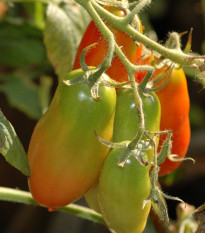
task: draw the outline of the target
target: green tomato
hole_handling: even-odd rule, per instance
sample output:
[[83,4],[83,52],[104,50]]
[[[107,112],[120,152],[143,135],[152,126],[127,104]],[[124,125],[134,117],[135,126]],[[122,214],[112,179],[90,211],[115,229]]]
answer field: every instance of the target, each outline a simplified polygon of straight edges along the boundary
[[[136,135],[139,125],[139,119],[137,114],[137,110],[135,104],[132,89],[120,89],[117,93],[117,97],[116,112],[114,122],[113,141],[115,142],[128,141],[126,140],[132,141]],[[150,93],[145,95],[140,92],[140,95],[142,100],[144,116],[146,130],[154,132],[159,131],[160,124],[161,110],[161,106],[158,98],[155,93]],[[148,153],[149,160],[152,161],[153,150],[150,150]],[[145,135],[142,139],[146,139]]]
[[149,166],[145,167],[139,164],[139,163],[135,157],[131,155],[123,167],[119,167],[118,163],[120,159],[125,153],[125,149],[118,148],[112,150],[109,154],[104,164],[100,177],[98,187],[98,200],[100,207],[101,213],[107,224],[112,232],[119,233],[140,233],[144,230],[147,220],[151,205],[151,201],[148,201],[144,207],[144,201],[148,196],[150,192]]
[[[35,128],[30,143],[28,153],[28,157],[31,170],[31,175],[29,178],[29,184],[30,190],[35,200],[42,205],[50,208],[54,208],[66,205],[78,199],[87,192],[90,187],[96,182],[105,159],[109,151],[109,149],[98,141],[95,135],[95,131],[102,137],[107,140],[111,140],[113,133],[113,123],[116,101],[116,94],[114,88],[99,86],[99,94],[101,98],[96,100],[91,97],[90,87],[93,85],[89,83],[80,83],[69,86],[62,82],[58,86],[53,99],[49,108],[45,115],[40,119]],[[68,80],[83,76],[84,72],[80,69],[70,72],[66,78]],[[103,73],[103,78],[108,81],[109,77]]]

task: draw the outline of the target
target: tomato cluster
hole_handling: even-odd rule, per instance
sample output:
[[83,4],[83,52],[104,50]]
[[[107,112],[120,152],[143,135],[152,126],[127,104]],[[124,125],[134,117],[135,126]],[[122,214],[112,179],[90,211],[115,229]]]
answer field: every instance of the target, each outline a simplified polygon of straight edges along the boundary
[[[149,175],[154,152],[154,146],[144,149],[138,149],[138,154],[132,149],[127,146],[136,136],[139,128],[140,120],[132,89],[127,87],[118,89],[108,86],[99,85],[99,99],[94,99],[91,95],[91,87],[93,87],[93,80],[84,78],[85,74],[80,68],[80,55],[87,46],[94,44],[85,54],[85,61],[88,66],[96,67],[101,64],[106,57],[109,46],[92,20],[83,37],[78,49],[73,69],[58,86],[49,109],[36,125],[29,146],[28,155],[31,171],[29,179],[29,186],[34,199],[40,204],[49,208],[57,208],[68,204],[85,195],[88,204],[102,215],[111,230],[117,233],[140,233],[144,230],[151,205],[150,201],[144,202],[150,194],[151,188]],[[182,69],[176,69],[166,74],[163,80],[169,78],[168,84],[156,93],[150,92],[144,95],[143,90],[139,90],[144,116],[145,128],[147,132],[158,132],[162,130],[172,130],[173,134],[172,138],[173,144],[172,153],[184,157],[186,153],[190,138],[190,130],[188,114],[189,110],[189,100],[186,79]],[[115,36],[115,40],[132,64],[151,64],[150,58],[141,60],[142,54],[142,44],[134,42],[130,36],[105,23]],[[114,56],[111,65],[101,77],[101,81],[128,81],[128,73],[118,56]],[[179,162],[172,162],[167,158],[160,166],[159,176],[170,173],[179,166]],[[125,147],[110,149],[101,143],[96,136],[95,131],[105,140],[117,143],[124,143]],[[114,7],[105,7],[114,14],[123,18],[126,14],[125,10]],[[167,135],[163,134],[158,137],[154,137],[154,143],[160,149]],[[155,80],[162,73],[166,73],[167,65],[158,70],[157,68],[151,79]],[[139,84],[144,78],[147,72],[138,72],[134,77]],[[119,162],[125,154],[129,155],[126,159],[123,166],[119,166]],[[147,158],[147,164],[141,164],[137,158]],[[140,140],[145,141],[148,137],[144,135]],[[142,23],[138,29],[142,32]]]

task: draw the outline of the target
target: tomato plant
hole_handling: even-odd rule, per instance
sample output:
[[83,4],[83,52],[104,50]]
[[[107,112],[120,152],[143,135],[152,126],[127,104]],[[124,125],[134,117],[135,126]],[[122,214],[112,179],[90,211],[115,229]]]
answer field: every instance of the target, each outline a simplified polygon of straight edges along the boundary
[[[0,200],[32,204],[37,204],[32,197],[41,205],[52,210],[64,211],[92,221],[107,225],[113,233],[138,233],[143,231],[150,209],[150,200],[152,204],[151,219],[157,232],[199,232],[203,224],[203,205],[197,212],[194,207],[186,208],[177,207],[177,219],[169,222],[169,213],[166,206],[166,199],[178,200],[182,197],[171,197],[163,192],[158,185],[160,181],[165,192],[171,193],[175,187],[171,190],[164,186],[167,179],[158,179],[158,163],[162,162],[159,175],[165,175],[175,170],[179,163],[164,158],[170,150],[173,143],[171,154],[177,154],[182,158],[185,154],[190,140],[189,101],[186,82],[181,69],[170,72],[173,64],[177,64],[204,86],[204,57],[191,52],[191,32],[185,50],[181,49],[181,38],[184,33],[170,32],[165,43],[159,43],[154,39],[149,22],[149,10],[151,10],[151,18],[165,15],[161,10],[169,7],[149,7],[151,0],[121,0],[90,0],[54,1],[50,0],[16,3],[16,0],[4,0],[5,3],[0,4],[0,50],[2,54],[0,58],[0,91],[7,99],[1,97],[0,126],[0,152],[4,157],[2,161],[20,170],[28,178],[31,193],[7,187],[16,176],[9,172],[1,175]],[[142,44],[168,62],[161,68],[156,68],[153,76],[154,88],[159,86],[171,76],[166,87],[154,94],[148,92],[152,82],[147,85],[148,77],[144,79],[145,73],[153,71],[153,67],[139,67],[140,64],[150,64],[150,61],[142,60]],[[36,232],[42,232],[41,224],[28,224],[24,227],[18,224],[21,229],[16,229],[17,225],[12,223],[18,215],[14,208],[15,218],[11,221],[2,221],[1,228],[3,232],[27,232],[27,225]],[[99,82],[94,82],[95,77],[107,71],[111,78],[118,81],[128,81],[127,86],[123,86],[103,76],[106,80],[99,88],[100,99],[93,99],[91,95],[95,96]],[[180,188],[184,190],[187,179],[199,175],[198,168],[194,169],[188,167],[180,177],[182,184]],[[193,126],[201,130],[203,126],[203,112],[200,106],[200,113],[195,112],[195,107],[191,114]],[[20,131],[26,149],[28,145],[28,138],[33,128],[33,120],[30,125],[30,118],[37,121],[45,113],[34,129],[29,148],[28,157],[17,135]],[[88,208],[70,203],[81,197],[84,194],[88,203],[97,213]],[[86,71],[86,66],[82,60],[84,56],[86,64],[97,67],[94,72],[76,71],[68,75],[72,69],[80,68],[80,55],[82,68]],[[43,225],[45,232],[59,228],[55,220]],[[49,108],[53,87],[57,82],[60,83]],[[174,132],[170,141],[171,134],[161,134],[157,131],[170,129]],[[138,17],[139,12],[147,31],[142,34],[142,26]],[[87,223],[83,231],[91,232],[92,224]],[[16,111],[10,111],[10,107],[14,107],[25,115],[15,115]],[[74,224],[67,215],[64,231],[68,229],[66,224]],[[49,220],[57,215],[43,211]],[[19,127],[27,118],[29,127]],[[155,232],[148,223],[145,232]],[[157,86],[156,82],[162,73],[164,77]],[[145,81],[141,85],[135,84],[135,79],[140,83],[141,78]],[[160,31],[159,39],[165,32],[155,25]],[[27,190],[23,184],[14,185]],[[162,106],[162,116],[160,117],[160,99]],[[197,140],[197,154],[201,138]],[[117,88],[117,108],[116,104],[115,88]],[[158,148],[159,157],[153,155]],[[92,20],[84,35],[83,34],[90,20]],[[194,8],[198,14],[199,3]],[[143,209],[143,204],[146,199],[149,200]],[[76,50],[83,35],[82,41],[78,50]],[[24,136],[22,130],[29,130]],[[14,129],[6,117],[14,124]],[[2,167],[7,171],[6,166],[2,163]],[[137,72],[141,69],[147,69],[143,72]],[[36,211],[42,211],[38,206]],[[205,201],[197,199],[199,203]],[[5,216],[6,211],[1,208]],[[142,8],[146,9],[143,15]],[[98,137],[94,131],[103,138]],[[187,196],[191,192],[185,192]],[[187,174],[188,169],[191,173]]]
[[[30,190],[35,200],[40,204],[49,207],[56,207],[63,206],[74,201],[82,196],[93,184],[97,179],[102,165],[108,153],[108,148],[101,144],[97,139],[94,132],[95,131],[100,135],[107,140],[111,140],[113,131],[113,123],[116,100],[116,96],[114,88],[100,86],[99,91],[100,99],[96,100],[91,97],[90,90],[90,83],[80,83],[69,86],[61,81],[57,89],[51,104],[48,110],[45,114],[39,121],[34,130],[30,143],[28,153],[28,157],[31,170],[31,175],[29,178],[29,184]],[[82,77],[84,72],[80,69],[71,72],[66,76],[66,80]],[[108,81],[109,79],[107,75],[103,74],[103,79]]]
[[[158,86],[162,84],[165,80],[169,78],[168,84],[160,90],[156,92],[161,104],[161,115],[160,130],[166,130],[171,129],[173,134],[172,137],[172,149],[171,154],[177,154],[181,159],[186,155],[190,140],[190,129],[189,116],[188,118],[190,103],[187,82],[183,69],[173,69],[170,76],[170,72],[167,73],[168,66],[164,66],[161,68],[156,70],[152,78],[152,79],[156,79],[160,75],[164,75],[164,79],[157,84]],[[162,176],[168,174],[175,170],[182,162],[172,162],[167,158],[160,166],[159,176]],[[164,134],[160,136],[159,150],[167,135]],[[147,72],[141,72],[138,76],[138,81],[141,82]],[[142,61],[142,64],[150,64],[150,56]],[[166,76],[164,74],[167,72]]]
[[[106,41],[93,21],[91,21],[87,28],[85,32],[78,48],[76,57],[74,62],[73,69],[80,68],[80,56],[83,50],[90,45],[96,43],[96,45],[90,48],[85,55],[85,61],[87,65],[92,66],[97,66],[101,64],[106,57],[108,50],[108,45]],[[140,59],[142,52],[142,44],[140,43],[137,44],[131,37],[123,32],[118,30],[112,26],[107,23],[107,25],[114,35],[117,43],[121,48],[127,58],[133,63],[137,62],[138,65],[140,63]],[[114,56],[111,66],[105,72],[113,79],[117,81],[124,81],[128,79],[128,73],[125,67],[122,63],[118,56]],[[108,7],[107,5],[106,9],[112,13],[120,17],[125,17],[126,13],[123,9],[114,7]],[[141,23],[137,17],[140,26],[140,30],[142,33],[142,27]]]

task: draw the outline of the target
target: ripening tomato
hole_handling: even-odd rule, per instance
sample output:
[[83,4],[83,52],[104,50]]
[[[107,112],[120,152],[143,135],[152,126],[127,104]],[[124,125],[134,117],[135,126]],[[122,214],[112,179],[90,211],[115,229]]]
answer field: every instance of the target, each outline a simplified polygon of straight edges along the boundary
[[[91,186],[95,183],[98,178],[100,171],[109,149],[98,141],[95,135],[94,131],[107,140],[111,140],[113,132],[113,123],[116,101],[116,94],[114,88],[99,86],[99,94],[101,98],[96,100],[91,97],[90,88],[93,84],[86,82],[68,86],[64,82],[60,82],[55,93],[54,97],[48,110],[42,118],[40,119],[35,128],[30,143],[28,153],[28,157],[31,170],[31,175],[29,178],[29,184],[30,190],[35,200],[42,205],[50,208],[54,208],[66,205],[76,200],[86,193]],[[66,77],[65,80],[73,79],[84,75],[83,71],[81,69],[70,72]],[[103,79],[108,81],[109,77],[103,73]]]
[[[93,21],[91,21],[87,28],[85,32],[78,48],[77,53],[73,67],[73,69],[80,68],[80,56],[83,50],[90,45],[96,43],[96,45],[90,48],[85,55],[85,61],[87,65],[92,66],[97,66],[101,64],[106,57],[108,50],[108,45],[106,41]],[[122,49],[125,55],[130,61],[130,62],[139,64],[142,53],[142,44],[134,42],[131,37],[123,32],[116,29],[112,26],[107,23],[106,24],[114,35],[117,43]],[[127,81],[128,77],[128,73],[125,67],[120,60],[118,56],[114,56],[111,66],[105,72],[113,79],[117,81]],[[107,6],[106,9],[112,13],[120,17],[124,17],[127,13],[122,9],[111,6]],[[142,25],[139,19],[140,29],[142,33]]]
[[[168,84],[161,90],[156,92],[161,104],[161,115],[160,130],[166,130],[170,129],[173,133],[172,140],[172,147],[171,154],[177,154],[181,159],[186,155],[190,140],[190,135],[189,112],[190,103],[188,90],[186,77],[184,73],[183,69],[173,69]],[[160,166],[159,176],[167,175],[176,169],[182,162],[172,162],[167,158]],[[157,69],[154,74],[152,78],[154,79],[160,74],[166,74],[164,79],[167,79],[170,74],[167,70],[167,66],[163,66],[161,69]],[[159,150],[163,142],[167,135],[160,135]],[[145,76],[146,72],[141,72],[138,76],[139,83]],[[145,60],[142,60],[142,64],[150,64],[150,58],[146,58]],[[163,80],[157,85],[162,84]]]
[[[186,155],[190,140],[190,131],[189,116],[188,118],[189,113],[189,109],[190,103],[188,91],[186,78],[183,69],[173,70],[168,84],[161,90],[156,93],[158,96],[162,107],[162,112],[160,128],[162,130],[171,129],[173,133],[172,140],[173,144],[171,154],[177,154],[181,159]],[[159,176],[168,174],[176,169],[181,163],[179,162],[172,162],[167,158],[160,166]],[[160,140],[160,145],[164,142],[165,135],[161,135]]]

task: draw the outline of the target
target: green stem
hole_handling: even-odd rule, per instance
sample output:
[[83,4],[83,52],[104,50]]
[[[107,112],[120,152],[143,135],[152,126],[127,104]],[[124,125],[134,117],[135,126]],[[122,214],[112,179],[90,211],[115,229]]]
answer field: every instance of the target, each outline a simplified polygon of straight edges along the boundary
[[[139,94],[139,86],[135,81],[135,72],[143,69],[143,67],[133,65],[127,58],[117,44],[118,43],[115,43],[115,47],[116,53],[120,59],[127,69],[129,73],[128,77],[131,82],[133,93],[135,105],[137,112],[139,120],[139,126],[138,131],[136,136],[129,145],[128,147],[131,149],[134,149],[137,144],[142,137],[142,136],[144,133],[145,129],[145,125],[143,108],[143,104],[141,98]],[[149,66],[145,66],[147,69],[149,74],[150,70],[153,72],[153,67]]]
[[186,54],[185,54],[181,51],[176,50],[167,48],[160,44],[154,41],[141,33],[128,24],[129,25],[124,25],[123,20],[125,19],[116,16],[108,12],[94,1],[92,1],[93,6],[101,17],[103,18],[109,23],[119,30],[125,32],[125,33],[130,35],[133,39],[142,43],[152,49],[158,52],[164,56],[177,63],[184,65],[190,65],[189,59],[192,57]]
[[[25,204],[38,205],[32,197],[30,193],[28,192],[14,189],[5,187],[0,187],[0,200],[5,201],[20,203]],[[66,212],[77,216],[94,222],[102,224],[106,224],[105,223],[101,215],[92,210],[88,208],[84,207],[74,204],[70,204],[70,205],[63,207],[58,208],[57,210],[60,211]]]
[[129,75],[130,79],[133,92],[135,104],[137,112],[137,113],[139,120],[139,124],[137,134],[128,147],[131,149],[134,149],[139,141],[142,137],[145,131],[145,122],[144,118],[143,103],[141,98],[139,94],[139,86],[140,85],[136,84],[135,80],[134,81],[131,79],[135,79],[134,72],[133,74]]
[[151,0],[141,0],[135,7],[127,16],[122,19],[124,20],[122,20],[124,25],[126,25],[130,23],[131,23],[131,22],[134,18],[137,13],[139,13],[139,11],[145,7],[145,6],[150,4],[151,2]]

